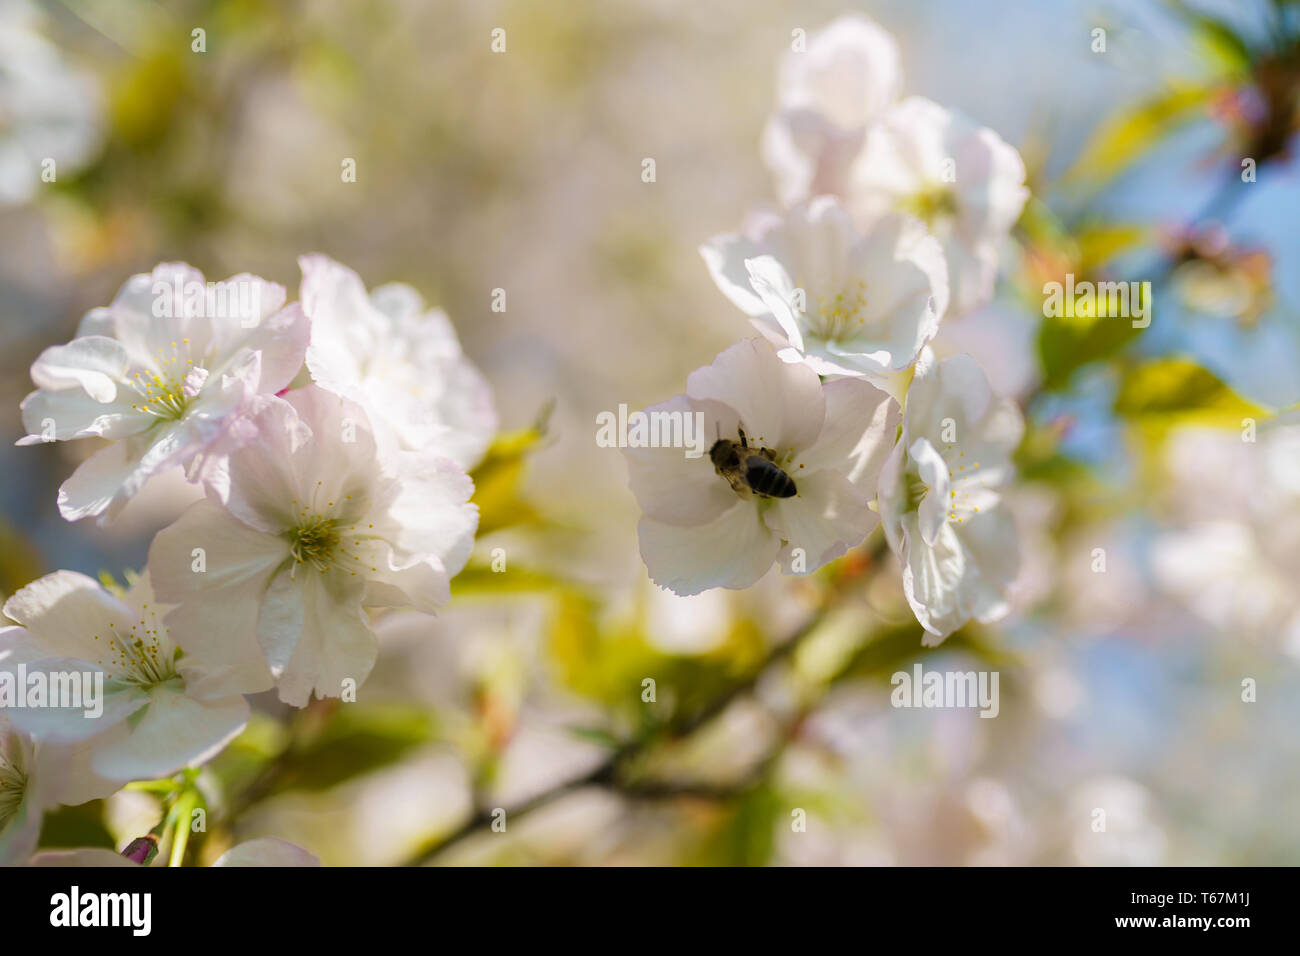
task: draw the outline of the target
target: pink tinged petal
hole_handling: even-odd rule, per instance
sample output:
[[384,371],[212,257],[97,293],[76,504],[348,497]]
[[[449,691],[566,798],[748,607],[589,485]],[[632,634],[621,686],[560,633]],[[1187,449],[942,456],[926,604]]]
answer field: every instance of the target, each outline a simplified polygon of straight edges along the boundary
[[53,390],[69,388],[80,388],[96,402],[111,403],[118,397],[119,385],[126,379],[129,363],[126,349],[116,340],[100,336],[91,336],[74,340],[66,345],[52,346],[44,350],[32,366],[31,373],[33,381],[39,388]]
[[305,353],[305,362],[316,385],[335,394],[359,402],[366,400],[361,367],[356,356],[348,350],[343,342],[318,340],[312,342]]
[[355,271],[320,253],[300,256],[298,262],[303,276],[300,292],[300,298],[305,312],[313,324],[320,323],[322,327],[345,326],[355,318],[367,316],[372,307],[363,282]]
[[372,357],[386,319],[370,302],[364,284],[355,272],[325,256],[316,254],[299,257],[303,277],[300,294],[303,309],[311,322],[311,342],[305,359],[317,384],[337,394],[359,401],[364,397],[361,383],[365,366]]
[[258,437],[232,451],[226,465],[228,484],[225,488],[225,503],[230,512],[248,526],[269,534],[280,534],[297,524],[298,510],[306,505],[307,499],[302,482],[294,467],[300,453],[313,439],[312,429],[299,416],[294,406],[281,398],[269,397],[251,421]]
[[187,399],[192,399],[197,397],[209,375],[207,369],[196,366],[190,369],[182,383],[182,392]]
[[[261,355],[261,372],[258,391],[263,394],[275,394],[289,385],[303,368],[310,337],[310,324],[299,303],[294,303],[269,316],[262,318],[254,329],[247,331],[237,340],[240,349],[258,351]],[[283,289],[279,296],[283,301]]]
[[[46,650],[46,656],[65,656],[90,660],[103,655],[108,629],[115,628],[121,633],[129,633],[132,626],[138,623],[135,612],[109,593],[95,580],[77,572],[60,570],[38,579],[18,591],[5,603],[3,611],[6,616],[26,629]],[[101,635],[101,642],[94,641],[94,635]]]
[[641,556],[653,581],[681,596],[692,595],[713,587],[746,588],[757,582],[771,567],[780,549],[780,541],[764,524],[754,504],[738,500],[733,507],[709,523],[691,527],[672,526],[643,517],[638,524]]
[[795,470],[811,473],[824,469],[833,469],[840,472],[865,492],[868,498],[872,497],[882,467],[894,445],[901,416],[899,405],[884,391],[861,379],[840,379],[824,384],[823,389],[826,402],[825,424],[815,444],[796,458]]
[[106,778],[124,780],[147,779],[166,775],[188,766],[198,766],[214,756],[244,728],[250,710],[243,697],[235,696],[212,700],[197,700],[187,695],[177,681],[153,688],[141,713],[130,724],[129,733],[111,744],[97,749],[92,764],[95,771]]
[[[766,525],[786,542],[781,557],[784,572],[800,574],[810,573],[859,544],[876,525],[879,518],[870,509],[863,493],[838,472],[825,470],[798,479],[798,495],[792,498],[774,500],[765,517]],[[795,566],[796,548],[802,569]]]
[[149,431],[103,448],[81,464],[59,489],[58,505],[63,518],[72,521],[98,514],[101,525],[111,521],[153,476],[190,460],[203,447],[199,426],[183,419],[171,424],[159,424]]
[[478,524],[478,508],[468,501],[473,493],[473,482],[458,465],[447,459],[425,454],[409,452],[399,454],[396,459],[400,481],[398,493],[389,506],[387,515],[393,531],[386,537],[398,550],[412,556],[433,555],[444,578],[459,573],[468,561]]
[[280,628],[280,634],[260,634],[274,669],[288,651],[289,655],[276,681],[281,700],[295,706],[306,706],[314,692],[317,697],[338,697],[343,693],[345,680],[353,681],[358,688],[369,675],[377,655],[378,644],[361,607],[364,582],[360,577],[348,578],[309,571],[300,575],[296,598],[301,614],[301,630],[296,640],[290,640],[295,598],[286,594],[287,586],[280,584],[279,608],[266,625]]
[[319,858],[296,844],[272,837],[262,837],[241,843],[227,851],[213,863],[213,867],[313,867],[320,866]]
[[[718,475],[707,453],[722,432],[721,411],[715,403],[692,403],[684,394],[643,410],[648,415],[663,413],[680,416],[683,424],[698,411],[704,416],[705,454],[697,458],[688,458],[684,448],[622,448],[622,453],[628,468],[630,487],[646,517],[671,525],[688,526],[711,522],[736,503],[736,495],[727,482]],[[725,435],[735,439],[735,422],[728,420]]]
[[687,396],[693,400],[713,400],[736,411],[751,441],[782,453],[808,448],[814,443],[824,423],[825,401],[817,374],[802,365],[783,362],[769,343],[759,339],[748,339],[735,344],[717,356],[711,365],[692,372],[687,381]]
[[[332,501],[339,506],[351,495],[352,510],[364,510],[369,507],[380,472],[376,443],[367,414],[362,406],[319,387],[309,387],[293,390],[282,399],[296,410],[300,419],[310,427],[314,439],[296,448],[293,467],[300,479],[300,491],[315,496],[317,508]],[[300,504],[311,504],[299,494]]]

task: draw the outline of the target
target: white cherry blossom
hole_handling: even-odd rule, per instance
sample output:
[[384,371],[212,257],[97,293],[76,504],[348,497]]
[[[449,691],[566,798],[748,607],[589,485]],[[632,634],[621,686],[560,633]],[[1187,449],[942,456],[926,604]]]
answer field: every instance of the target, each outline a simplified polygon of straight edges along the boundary
[[908,391],[901,436],[880,474],[878,502],[884,531],[902,566],[904,592],[914,614],[927,632],[923,642],[934,646],[971,618],[984,622],[1000,619],[1009,609],[1008,590],[1018,570],[1018,546],[1014,522],[1007,508],[1000,504],[1000,490],[1012,477],[1011,455],[1018,445],[1024,428],[1021,413],[1013,401],[995,397],[982,371],[969,356],[957,355],[940,362],[926,349]]
[[826,195],[794,207],[783,215],[764,213],[751,218],[744,233],[714,237],[700,250],[719,288],[750,317],[754,326],[776,345],[785,361],[802,361],[819,374],[869,376],[901,400],[906,372],[936,333],[948,302],[947,272],[940,246],[918,220],[895,215],[881,220],[870,233],[859,233],[841,202]]
[[308,340],[308,324],[297,305],[284,308],[284,288],[254,276],[240,275],[219,284],[221,294],[208,296],[202,274],[183,264],[164,264],[129,279],[110,306],[89,311],[71,343],[46,348],[32,365],[31,376],[38,389],[22,402],[23,421],[28,433],[18,444],[97,437],[113,441],[90,456],[58,490],[58,507],[68,521],[99,515],[104,522],[114,517],[153,475],[183,465],[192,481],[217,471],[226,452],[253,436],[246,419],[260,398],[285,388],[301,368]]
[[989,300],[993,293],[1001,247],[1018,218],[1029,194],[1025,186],[1025,167],[1018,152],[992,130],[922,97],[909,97],[886,111],[866,132],[861,150],[852,162],[845,199],[859,227],[870,232],[886,214],[904,213],[920,217],[943,245],[949,271],[953,315],[961,315]]
[[787,205],[821,193],[844,193],[851,161],[861,147],[866,125],[898,98],[903,84],[898,46],[890,34],[873,21],[858,15],[843,15],[806,38],[806,49],[788,51],[781,60],[778,84],[778,108],[763,130],[762,156],[776,177],[778,194]]
[[878,522],[867,501],[897,428],[897,407],[886,394],[861,379],[845,379],[823,384],[808,366],[783,362],[766,340],[749,338],[733,346],[688,377],[687,392],[645,411],[702,414],[706,433],[737,442],[742,428],[750,447],[771,450],[771,460],[794,481],[796,493],[788,497],[766,497],[738,492],[716,469],[709,455],[691,459],[679,448],[625,448],[632,490],[644,513],[638,527],[641,553],[653,581],[685,597],[715,587],[744,588],[753,584],[778,561],[784,573],[808,574],[860,543]]
[[166,618],[174,639],[187,652],[224,659],[228,667],[204,682],[204,692],[246,693],[277,687],[282,700],[301,707],[313,696],[341,696],[349,680],[360,686],[374,665],[377,644],[364,608],[409,605],[429,613],[449,599],[449,580],[467,562],[478,520],[469,477],[451,460],[411,452],[381,457],[363,408],[311,385],[268,402],[256,421],[261,438],[230,455],[228,496],[224,505],[211,498],[194,503],[176,522],[156,535],[149,554],[150,574],[161,600],[177,605]]
[[[38,740],[14,727],[8,718],[8,709],[0,711],[0,867],[22,863],[35,849],[39,837],[44,813],[60,804],[75,805],[107,796],[120,788],[120,784],[100,777],[90,769],[91,752],[86,744],[58,744]],[[0,650],[0,666],[5,662],[5,652]]]
[[92,741],[92,769],[102,777],[124,782],[161,776],[207,761],[244,727],[250,710],[241,695],[201,696],[191,690],[205,675],[222,671],[224,664],[192,653],[181,657],[162,620],[166,609],[157,604],[145,575],[120,600],[91,578],[72,571],[56,571],[20,589],[4,604],[4,614],[19,626],[0,629],[0,653],[8,650],[0,669],[13,673],[23,663],[27,675],[43,673],[52,688],[60,674],[103,675],[98,715],[87,716],[85,707],[62,706],[14,707],[6,711],[15,725],[45,740],[60,742]]
[[311,343],[306,360],[316,384],[363,406],[374,424],[381,446],[438,453],[469,469],[479,462],[499,427],[490,388],[474,365],[464,356],[454,329],[443,310],[427,308],[418,292],[407,285],[392,282],[368,293],[356,272],[320,254],[301,257],[303,308],[312,321]]

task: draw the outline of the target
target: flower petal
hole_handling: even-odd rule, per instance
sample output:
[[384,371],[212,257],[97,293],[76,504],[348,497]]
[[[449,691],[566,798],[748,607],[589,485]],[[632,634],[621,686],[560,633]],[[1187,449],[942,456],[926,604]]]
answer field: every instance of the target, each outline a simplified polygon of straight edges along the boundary
[[738,500],[735,505],[711,522],[691,527],[671,526],[643,516],[638,525],[640,553],[653,581],[682,596],[692,595],[713,587],[744,588],[756,583],[771,567],[780,548],[780,541],[763,523],[754,504]]
[[151,779],[204,763],[218,752],[244,728],[249,714],[248,704],[241,695],[209,700],[199,700],[187,695],[177,681],[151,689],[141,713],[131,722],[129,733],[113,743],[96,749],[92,767],[106,778],[124,780]]
[[735,410],[752,443],[781,452],[806,449],[816,441],[825,420],[825,400],[818,374],[802,365],[783,362],[769,343],[760,339],[746,339],[717,355],[712,365],[695,370],[688,378],[687,395],[694,400],[713,400]]
[[851,547],[858,545],[877,524],[878,516],[869,509],[865,494],[839,472],[827,469],[799,478],[796,497],[774,500],[764,519],[768,527],[786,541],[781,556],[783,570],[790,574],[807,574],[842,555]]
[[[277,680],[280,699],[294,706],[306,706],[314,692],[319,697],[338,697],[343,693],[345,679],[359,687],[369,675],[377,655],[377,641],[361,608],[362,578],[350,578],[342,589],[336,587],[337,577],[308,572],[300,576],[295,589],[302,615],[300,636],[290,643],[286,633],[291,626],[294,598],[288,594],[288,584],[278,577],[271,587],[279,609],[263,617],[269,626],[271,616],[275,617],[280,633],[261,635],[273,668],[283,659],[286,648],[290,653]],[[272,601],[273,594],[268,592],[267,601]]]
[[5,615],[29,631],[46,650],[46,656],[59,656],[90,660],[103,656],[105,648],[101,638],[112,628],[127,634],[138,621],[130,608],[108,592],[97,581],[77,572],[61,570],[44,576],[25,586],[8,599],[3,609]]
[[796,459],[808,474],[830,467],[844,474],[870,498],[874,496],[877,479],[884,462],[894,445],[902,412],[888,394],[864,379],[843,378],[826,383],[823,387],[826,404],[825,424],[815,444]]
[[[707,455],[695,458],[688,457],[685,449],[670,447],[627,447],[620,450],[627,464],[631,489],[645,515],[660,522],[682,526],[701,524],[714,520],[735,504],[737,498],[730,486],[719,476]],[[710,447],[716,439],[708,426],[715,423],[705,410],[717,410],[716,402],[692,403],[685,395],[678,395],[666,402],[644,409],[646,415],[678,415],[683,425],[697,413],[702,417],[691,421],[704,421],[705,436]],[[729,437],[735,433],[733,425],[725,432]],[[717,434],[722,434],[721,425],[717,425]]]
[[79,387],[94,400],[101,403],[112,403],[117,398],[119,383],[126,379],[129,363],[126,350],[120,342],[104,336],[88,336],[76,339],[67,344],[48,347],[40,355],[31,368],[32,381],[41,389],[54,390]]

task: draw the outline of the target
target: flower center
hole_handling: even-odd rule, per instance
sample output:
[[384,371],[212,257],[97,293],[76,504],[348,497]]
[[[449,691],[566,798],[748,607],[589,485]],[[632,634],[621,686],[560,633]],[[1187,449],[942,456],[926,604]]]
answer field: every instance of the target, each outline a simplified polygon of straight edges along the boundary
[[132,408],[155,416],[164,421],[177,421],[184,415],[190,400],[184,393],[184,383],[152,373],[143,378],[138,372],[133,386],[142,399],[141,403],[133,404]]
[[[106,677],[145,688],[153,687],[178,677],[175,666],[175,652],[169,641],[165,641],[165,629],[144,617],[131,627],[129,633],[120,633],[111,625],[107,631],[109,659],[96,661],[106,670]],[[156,611],[149,611],[150,617],[156,617]],[[101,635],[96,634],[93,639],[100,641]]]
[[302,519],[299,524],[288,533],[292,555],[298,564],[309,564],[323,572],[329,570],[340,543],[340,535],[337,520],[320,515],[313,514]]
[[0,755],[0,832],[4,829],[17,813],[25,794],[26,776],[19,768],[8,763]]
[[865,312],[867,304],[865,283],[861,280],[832,296],[816,294],[809,314],[811,330],[819,337],[826,341],[834,341],[855,338],[867,323]]
[[161,421],[175,421],[183,417],[207,372],[195,366],[193,359],[189,358],[190,339],[183,339],[180,343],[172,342],[170,357],[159,347],[156,361],[160,371],[136,372],[130,385],[139,396],[141,401],[132,405],[132,409],[153,415]]
[[936,223],[946,220],[956,215],[957,211],[956,198],[951,188],[946,184],[935,184],[907,197],[902,204],[902,210],[920,219],[933,230]]
[[930,487],[915,474],[909,474],[904,478],[906,495],[905,511],[912,511],[917,509],[922,501],[930,492]]

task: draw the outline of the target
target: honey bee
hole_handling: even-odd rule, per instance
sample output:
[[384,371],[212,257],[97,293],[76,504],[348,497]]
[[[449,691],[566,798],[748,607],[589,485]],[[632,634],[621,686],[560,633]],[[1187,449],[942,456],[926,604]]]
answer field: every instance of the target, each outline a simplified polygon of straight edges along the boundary
[[795,496],[797,492],[795,482],[775,461],[775,453],[769,448],[750,448],[744,428],[738,426],[739,442],[719,438],[711,448],[709,454],[718,474],[726,479],[739,496],[749,498],[751,493],[763,498],[787,498]]

